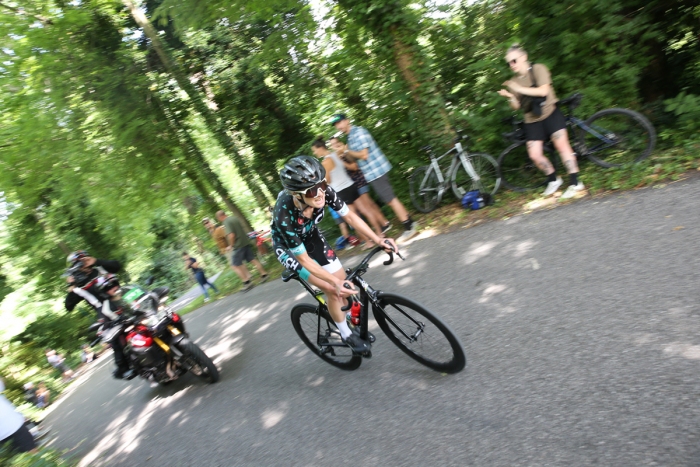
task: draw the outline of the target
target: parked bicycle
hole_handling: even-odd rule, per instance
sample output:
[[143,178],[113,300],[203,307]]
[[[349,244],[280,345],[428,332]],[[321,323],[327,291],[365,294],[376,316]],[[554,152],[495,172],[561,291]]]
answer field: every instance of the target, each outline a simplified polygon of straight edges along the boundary
[[[362,277],[369,268],[369,262],[376,253],[383,251],[382,247],[375,247],[355,268],[347,270],[347,280],[359,288],[359,298],[350,297],[348,306],[342,309],[346,311],[354,306],[350,325],[361,338],[369,342],[374,342],[374,336],[367,330],[370,302],[376,322],[389,339],[411,358],[436,371],[453,374],[462,370],[466,364],[466,357],[461,342],[448,325],[420,304],[406,297],[373,289]],[[364,359],[372,357],[371,350],[361,354],[355,353],[341,340],[341,336],[330,314],[321,292],[315,289],[295,272],[288,269],[282,276],[284,282],[295,279],[316,299],[318,305],[302,304],[295,305],[291,312],[291,319],[295,330],[305,345],[324,361],[344,370],[356,370]],[[393,262],[393,253],[389,253],[389,259],[383,263],[387,266]]]
[[[493,196],[500,187],[500,176],[498,172],[498,164],[491,155],[479,153],[470,153],[462,144],[461,140],[467,140],[468,136],[457,130],[457,136],[454,141],[454,146],[441,156],[436,157],[430,145],[420,149],[427,151],[430,161],[429,165],[416,168],[409,180],[409,184],[411,200],[418,211],[425,213],[432,212],[440,202],[445,192],[451,187],[454,194],[460,201],[466,192],[478,190],[483,193]],[[439,161],[448,155],[452,155],[452,161],[445,177],[440,167]]]
[[[612,108],[599,111],[584,121],[574,116],[573,112],[579,105],[583,97],[579,92],[557,102],[558,107],[568,107],[568,112],[564,112],[567,126],[571,130],[570,134],[572,146],[579,159],[585,157],[604,168],[620,167],[639,162],[650,156],[656,141],[656,133],[651,123],[642,115],[632,110],[621,108]],[[527,153],[524,123],[512,117],[503,121],[513,125],[513,131],[503,134],[504,139],[512,143],[498,158],[499,174],[504,186],[515,191],[528,191],[544,186],[546,182],[541,172],[530,159]],[[544,151],[553,163],[557,164],[558,157],[551,157],[555,152],[552,144],[550,140],[544,144]]]

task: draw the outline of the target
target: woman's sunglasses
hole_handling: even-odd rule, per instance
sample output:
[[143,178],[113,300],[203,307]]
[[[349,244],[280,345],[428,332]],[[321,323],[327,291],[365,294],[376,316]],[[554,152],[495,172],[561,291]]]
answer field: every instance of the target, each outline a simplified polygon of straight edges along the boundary
[[507,61],[508,64],[513,65],[517,63],[517,61],[522,55]]
[[294,192],[304,196],[308,198],[313,198],[317,197],[320,190],[325,191],[327,187],[327,184],[325,180],[322,181],[310,188],[304,191]]

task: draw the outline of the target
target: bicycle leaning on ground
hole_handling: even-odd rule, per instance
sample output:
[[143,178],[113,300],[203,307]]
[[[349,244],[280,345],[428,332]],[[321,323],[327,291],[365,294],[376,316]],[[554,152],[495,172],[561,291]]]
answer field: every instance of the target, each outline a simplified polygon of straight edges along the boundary
[[[352,295],[344,312],[352,308],[351,317],[353,329],[364,340],[374,343],[374,337],[368,330],[368,312],[370,303],[376,322],[389,339],[411,358],[436,371],[453,374],[462,370],[466,364],[466,358],[462,344],[456,335],[443,321],[417,302],[397,294],[388,293],[373,289],[362,277],[369,267],[369,262],[376,253],[383,251],[382,247],[375,247],[355,268],[347,270],[347,280],[359,288],[359,299]],[[353,352],[341,339],[341,335],[331,317],[321,292],[315,289],[295,272],[288,269],[282,276],[284,283],[295,278],[316,300],[318,305],[298,304],[292,308],[291,317],[294,328],[301,339],[313,352],[326,362],[345,370],[356,370],[360,365],[363,358],[371,358],[371,350],[361,354]],[[383,263],[387,266],[393,262],[393,253],[388,253],[389,259]]]
[[[578,93],[557,102],[558,107],[568,107],[568,112],[564,112],[567,126],[571,131],[570,135],[572,146],[579,159],[585,157],[601,167],[621,167],[641,161],[650,155],[656,142],[656,133],[651,123],[642,115],[632,110],[621,108],[612,108],[599,111],[584,121],[574,116],[573,112],[583,98],[582,94]],[[541,172],[530,159],[527,153],[524,123],[512,117],[503,121],[513,124],[513,131],[502,135],[506,140],[512,143],[498,158],[499,175],[504,186],[515,191],[525,191],[535,189],[547,184]],[[551,156],[555,153],[552,143],[549,141],[544,144],[544,150],[552,162],[557,163]]]
[[[468,135],[463,135],[460,130],[456,130],[457,135],[452,148],[437,158],[430,145],[420,148],[428,153],[430,160],[429,165],[416,168],[409,180],[409,184],[411,200],[418,211],[425,213],[431,212],[440,202],[444,194],[450,186],[457,199],[461,200],[465,193],[476,190],[492,196],[496,193],[500,185],[500,176],[498,172],[498,164],[491,155],[479,153],[471,153],[463,146],[461,141],[468,139]],[[451,164],[445,177],[438,162],[449,155],[453,155]]]

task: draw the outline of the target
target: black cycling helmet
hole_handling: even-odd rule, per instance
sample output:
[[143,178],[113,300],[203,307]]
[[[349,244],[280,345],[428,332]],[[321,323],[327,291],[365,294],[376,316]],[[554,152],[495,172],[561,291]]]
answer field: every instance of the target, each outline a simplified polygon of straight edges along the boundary
[[67,260],[67,264],[70,269],[75,266],[83,260],[84,258],[89,256],[88,252],[84,250],[78,250],[68,255]]
[[285,189],[294,192],[302,192],[316,185],[325,179],[326,174],[326,170],[316,158],[304,155],[300,155],[293,158],[286,163],[280,173],[280,179]]

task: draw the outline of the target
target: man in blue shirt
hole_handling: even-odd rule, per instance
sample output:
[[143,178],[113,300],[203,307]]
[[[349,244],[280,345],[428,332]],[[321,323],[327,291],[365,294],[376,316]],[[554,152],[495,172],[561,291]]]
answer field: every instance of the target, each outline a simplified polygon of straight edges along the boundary
[[400,242],[406,241],[417,234],[417,223],[411,219],[405,207],[395,195],[389,181],[388,174],[392,166],[371,135],[364,127],[352,125],[344,114],[337,114],[332,117],[331,122],[336,129],[348,135],[347,150],[341,155],[356,161],[366,180],[382,201],[390,206],[399,220],[404,226],[405,232],[396,240]]

